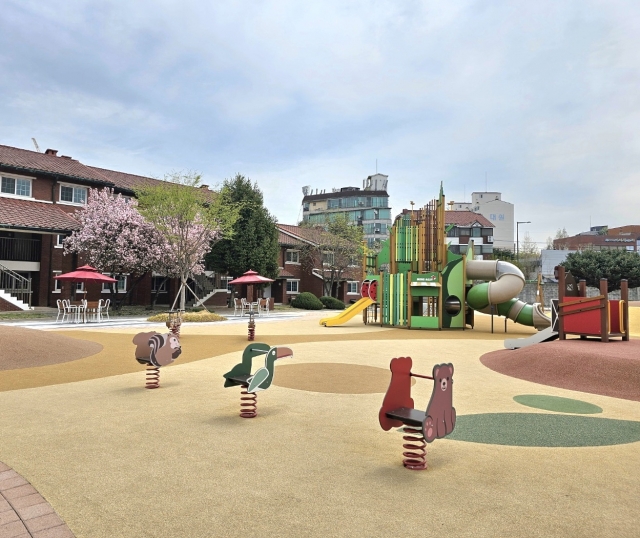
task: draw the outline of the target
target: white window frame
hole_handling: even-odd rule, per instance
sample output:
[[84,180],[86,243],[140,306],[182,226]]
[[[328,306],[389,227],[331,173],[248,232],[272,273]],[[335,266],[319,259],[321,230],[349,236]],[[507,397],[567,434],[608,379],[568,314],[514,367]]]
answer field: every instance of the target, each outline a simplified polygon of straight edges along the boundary
[[[359,288],[359,281],[347,281],[347,292],[346,290],[347,295],[357,295],[360,293]],[[352,286],[355,286],[355,291],[350,291]]]
[[[0,196],[5,197],[21,199],[28,200],[33,200],[33,181],[35,178],[25,176],[21,176],[13,174],[9,174],[2,172],[4,173],[0,173]],[[15,180],[14,193],[6,193],[1,191],[2,177]],[[28,196],[15,194],[15,190],[17,187],[17,181],[28,181],[30,195]]]
[[[300,251],[298,250],[287,250],[285,253],[285,264],[289,264],[300,265]],[[293,259],[295,253],[295,255],[296,261],[290,260],[287,259],[290,254]]]
[[[62,204],[82,207],[86,205],[88,197],[88,188],[83,186],[76,185],[67,183],[59,183],[58,203]],[[73,201],[69,202],[69,201],[62,200],[62,188],[64,187],[73,189],[72,199],[75,199],[75,189],[84,189],[85,193],[84,203],[75,202]]]
[[[61,293],[62,289],[62,282],[59,280],[54,279],[54,287],[52,291],[52,293],[57,293],[57,294]],[[63,273],[60,271],[55,270],[57,271],[52,271],[54,277],[58,276]]]
[[[127,275],[120,275],[117,285],[116,293],[126,293],[127,285]],[[110,289],[111,283],[103,283],[101,293],[110,293]],[[112,273],[101,273],[107,276],[112,276]],[[121,286],[121,282],[124,284]]]
[[80,293],[84,294],[86,293],[85,286],[84,282],[75,282],[75,287],[76,285],[75,292],[76,294]]
[[[285,287],[286,289],[286,293],[289,295],[294,295],[299,294],[299,284],[300,280],[298,279],[287,279]],[[295,284],[295,291],[289,289],[290,285],[291,284]]]
[[222,289],[226,289],[227,293],[232,293],[233,289],[233,285],[229,284],[234,278],[235,277],[228,276],[224,276],[226,277],[221,277],[221,283],[224,281],[226,284],[225,288]]
[[[64,238],[65,240],[67,236],[63,234],[57,234],[56,237],[56,243],[54,246],[54,248],[63,248],[64,245],[63,244]],[[61,239],[62,237],[62,241]]]

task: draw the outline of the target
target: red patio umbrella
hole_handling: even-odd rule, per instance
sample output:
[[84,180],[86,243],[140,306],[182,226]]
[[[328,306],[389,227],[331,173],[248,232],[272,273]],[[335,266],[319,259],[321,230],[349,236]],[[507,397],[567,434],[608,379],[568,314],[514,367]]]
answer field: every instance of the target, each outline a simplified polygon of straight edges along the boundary
[[[243,284],[252,286],[258,284],[264,284],[269,283],[275,281],[266,277],[261,276],[256,272],[252,270],[249,270],[239,277],[229,282],[229,284],[235,285],[236,284],[242,285]],[[253,300],[253,288],[252,291],[250,300]]]
[[81,266],[74,271],[54,277],[57,280],[81,282],[100,282],[115,283],[117,280],[101,273],[95,268],[88,265]]
[[275,281],[266,277],[260,276],[256,271],[250,270],[243,274],[243,276],[237,278],[229,282],[229,284],[245,284],[249,285],[258,284],[263,284]]

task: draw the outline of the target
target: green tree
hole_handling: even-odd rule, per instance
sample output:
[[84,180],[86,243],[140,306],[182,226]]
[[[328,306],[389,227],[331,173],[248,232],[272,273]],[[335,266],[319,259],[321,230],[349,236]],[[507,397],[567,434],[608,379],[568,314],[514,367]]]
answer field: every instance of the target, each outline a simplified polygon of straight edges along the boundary
[[515,261],[515,256],[514,252],[508,249],[494,248],[493,249],[493,259],[511,262]]
[[640,286],[640,256],[635,252],[623,250],[604,250],[598,251],[589,249],[574,253],[570,253],[565,261],[561,264],[578,279],[585,279],[588,286],[599,287],[601,278],[606,278],[608,282],[608,291],[620,289],[620,280],[626,278],[630,288]]
[[219,193],[202,188],[200,175],[193,173],[173,173],[165,176],[165,182],[148,185],[136,190],[140,211],[156,228],[164,238],[166,242],[164,265],[161,271],[166,275],[178,277],[182,283],[180,294],[180,309],[185,310],[187,280],[193,275],[202,273],[204,269],[204,257],[214,243],[233,234],[233,226],[238,217],[238,210],[234,205],[223,202],[222,197]]
[[250,179],[238,174],[232,179],[225,180],[221,192],[221,199],[224,204],[234,205],[239,208],[239,216],[233,227],[233,239],[224,239],[216,243],[206,258],[207,268],[237,277],[248,270],[253,269],[263,276],[275,279],[278,275],[278,255],[279,251],[277,221],[264,206],[262,193],[256,183],[252,183]]
[[317,270],[323,279],[323,295],[328,296],[333,296],[334,284],[336,294],[348,268],[361,266],[364,253],[363,238],[363,231],[362,227],[351,224],[344,215],[337,215],[322,226],[312,226],[307,224],[303,226],[314,230],[313,245],[305,245],[301,251],[302,263],[308,268]]

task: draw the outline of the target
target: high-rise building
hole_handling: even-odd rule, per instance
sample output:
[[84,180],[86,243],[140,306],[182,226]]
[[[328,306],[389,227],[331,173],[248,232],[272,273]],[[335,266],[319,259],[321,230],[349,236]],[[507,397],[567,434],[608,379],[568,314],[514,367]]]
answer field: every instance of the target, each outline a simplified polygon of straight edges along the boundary
[[310,186],[303,187],[303,221],[315,224],[325,224],[333,215],[344,215],[348,221],[363,227],[364,235],[369,247],[374,247],[378,243],[388,238],[391,224],[391,212],[387,190],[388,176],[377,173],[364,179],[362,187],[351,187],[333,188],[330,193],[325,190],[313,192]]

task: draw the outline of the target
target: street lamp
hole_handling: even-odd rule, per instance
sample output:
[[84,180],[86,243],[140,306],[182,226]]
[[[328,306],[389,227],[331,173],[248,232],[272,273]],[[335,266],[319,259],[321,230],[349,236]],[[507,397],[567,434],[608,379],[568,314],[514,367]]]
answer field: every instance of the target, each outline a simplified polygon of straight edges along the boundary
[[517,221],[516,230],[517,230],[516,241],[517,241],[516,246],[516,258],[519,263],[519,225],[522,224],[531,223],[531,221]]

